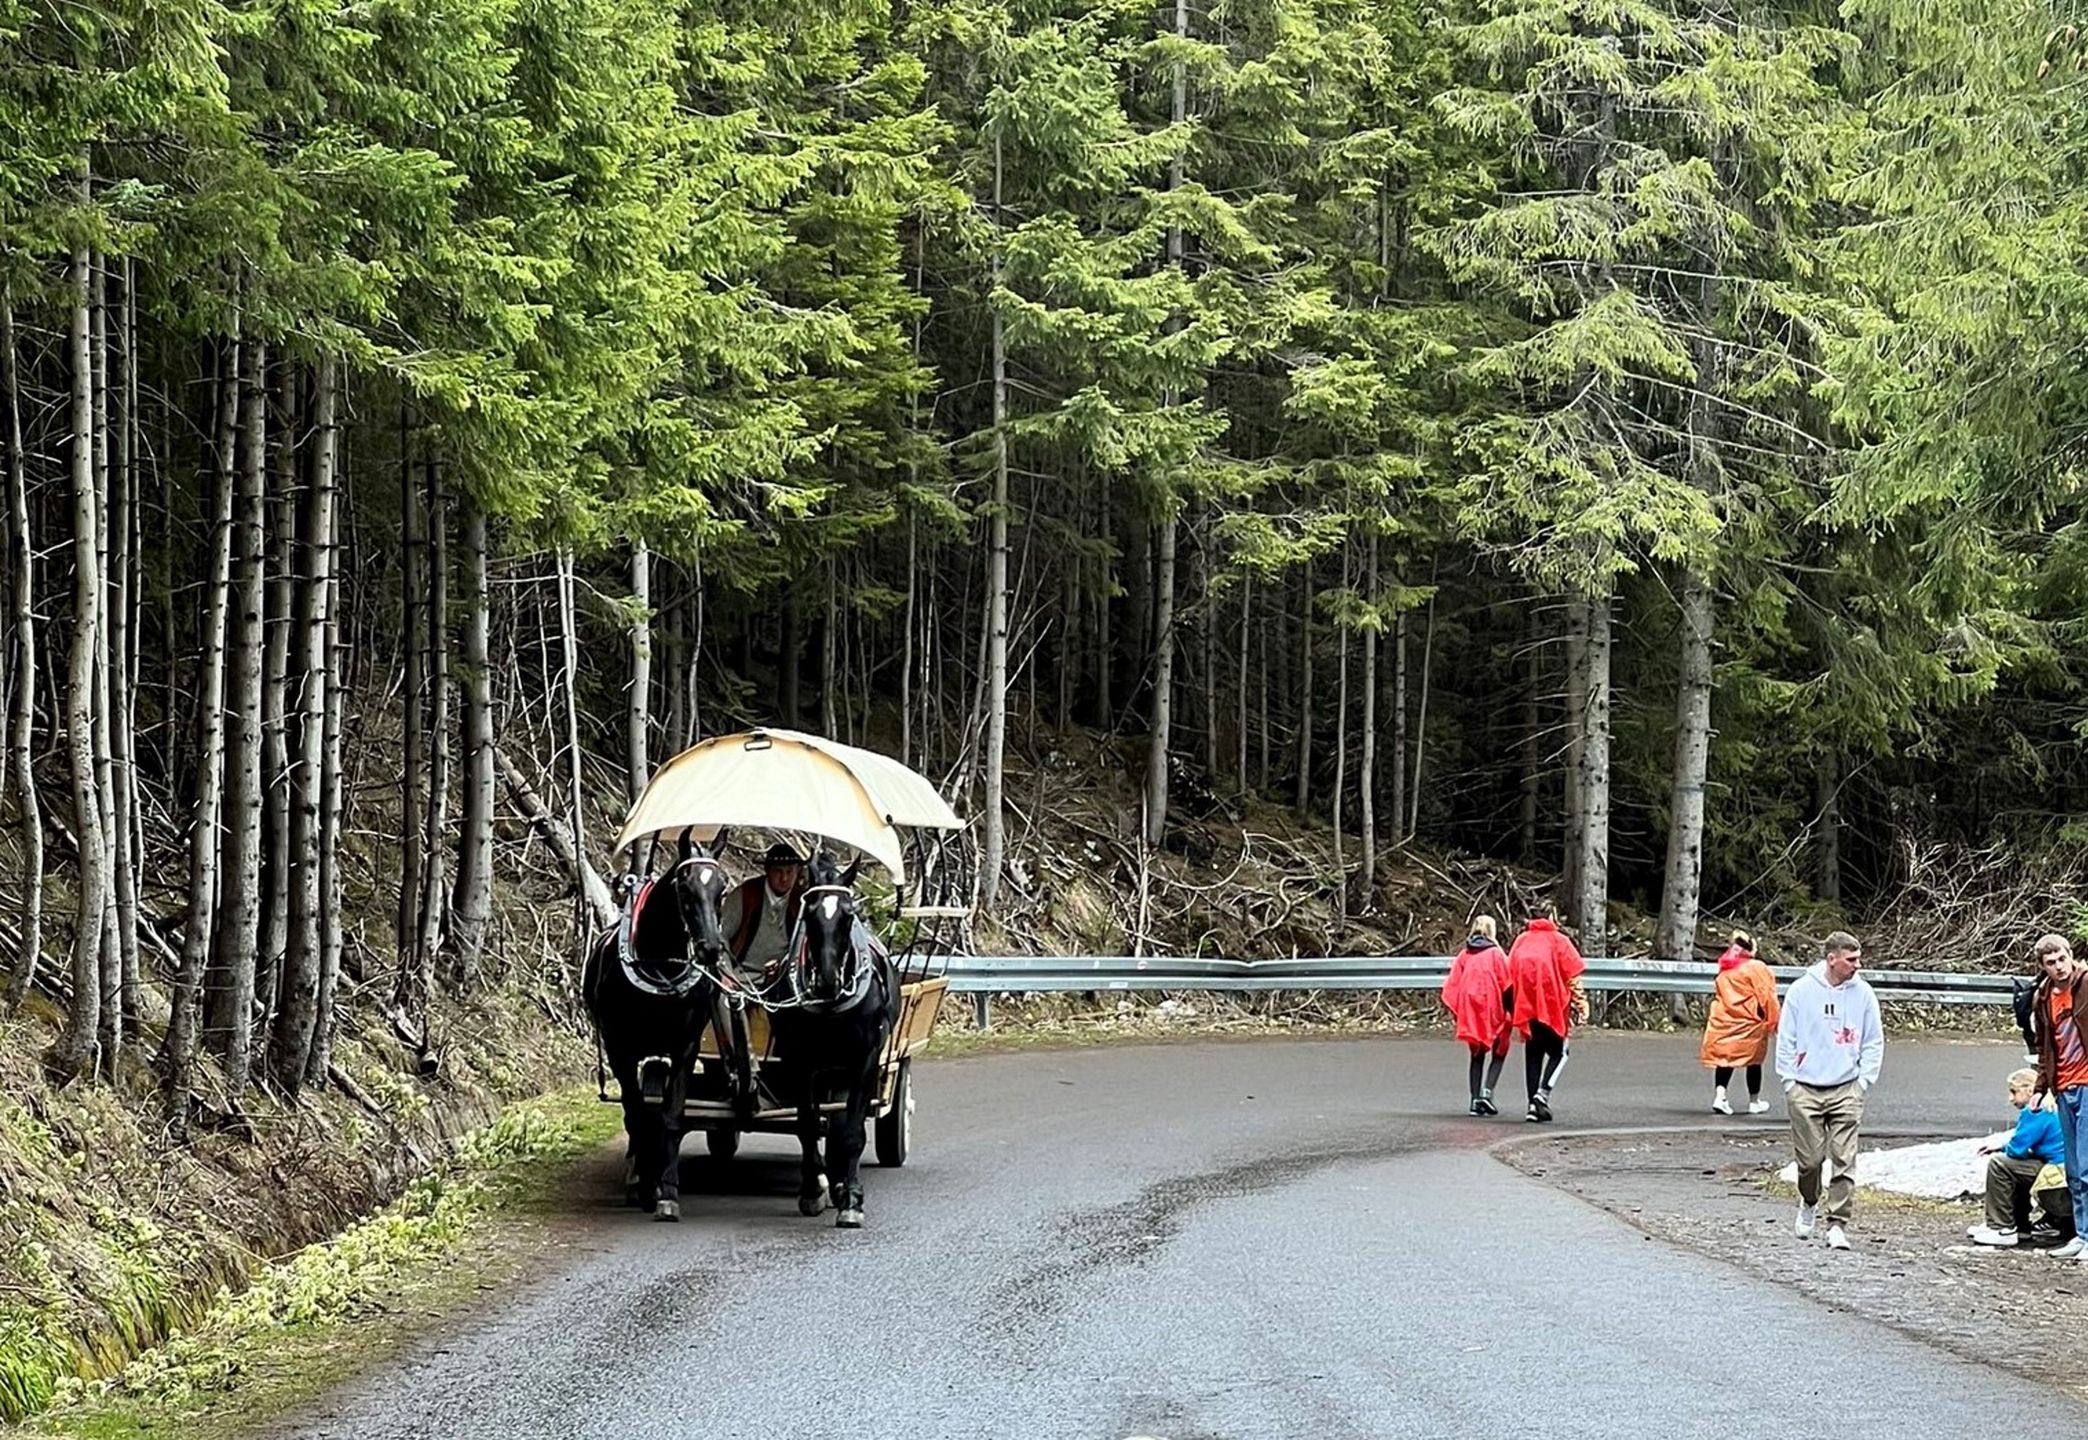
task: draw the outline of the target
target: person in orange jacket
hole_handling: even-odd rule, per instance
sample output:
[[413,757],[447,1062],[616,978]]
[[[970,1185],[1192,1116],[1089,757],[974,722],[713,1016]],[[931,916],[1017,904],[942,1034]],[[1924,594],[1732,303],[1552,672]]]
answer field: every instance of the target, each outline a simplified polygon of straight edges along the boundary
[[1762,1097],[1763,1067],[1777,1030],[1780,1013],[1774,977],[1768,966],[1754,956],[1753,940],[1745,932],[1734,931],[1729,947],[1720,955],[1714,993],[1700,1052],[1701,1064],[1714,1071],[1713,1113],[1734,1114],[1727,1090],[1736,1070],[1744,1067],[1749,1095],[1748,1114],[1760,1115],[1770,1107]]
[[1588,1008],[1581,978],[1586,964],[1572,941],[1547,916],[1532,919],[1509,951],[1509,978],[1513,991],[1511,1020],[1524,1039],[1528,1122],[1549,1122],[1553,1117],[1548,1101],[1566,1058],[1566,1040],[1572,1024],[1586,1019]]
[[1457,1038],[1466,1044],[1470,1057],[1468,1113],[1477,1116],[1498,1115],[1493,1096],[1515,1032],[1508,1016],[1513,997],[1508,982],[1507,959],[1497,943],[1495,919],[1483,914],[1474,918],[1471,935],[1453,962],[1440,998],[1455,1018]]

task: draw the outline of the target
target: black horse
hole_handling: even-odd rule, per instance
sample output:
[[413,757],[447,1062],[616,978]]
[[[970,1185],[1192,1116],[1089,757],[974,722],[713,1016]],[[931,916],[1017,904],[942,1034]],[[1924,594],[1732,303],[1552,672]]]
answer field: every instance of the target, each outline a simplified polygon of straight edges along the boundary
[[[858,867],[840,873],[830,855],[815,857],[796,938],[786,967],[770,993],[775,1058],[795,1096],[802,1160],[799,1208],[807,1216],[820,1214],[831,1197],[840,1227],[855,1228],[863,1224],[863,1191],[859,1173],[868,1110],[880,1083],[884,1054],[896,1019],[899,1000],[897,978],[889,960],[864,927],[852,887]],[[827,1127],[824,1172],[820,1160],[821,1103],[830,1096],[844,1103]]]
[[722,867],[710,854],[684,840],[678,863],[666,878],[643,882],[628,895],[620,922],[593,945],[583,968],[582,996],[620,1090],[627,1136],[626,1199],[666,1221],[679,1220],[679,1162],[687,1087],[703,1031],[711,1014],[712,974],[726,951],[719,918],[726,881]]

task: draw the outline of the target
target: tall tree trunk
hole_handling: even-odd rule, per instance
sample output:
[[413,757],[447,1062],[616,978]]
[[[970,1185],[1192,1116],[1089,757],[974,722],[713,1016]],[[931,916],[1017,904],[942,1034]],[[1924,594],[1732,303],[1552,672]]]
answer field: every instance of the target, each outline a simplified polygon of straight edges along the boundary
[[262,812],[262,734],[265,490],[267,345],[255,340],[242,366],[240,420],[242,444],[234,506],[234,624],[227,681],[226,832],[217,929],[214,938],[209,1016],[211,1039],[224,1056],[228,1089],[235,1102],[243,1093],[251,1072],[252,1025],[261,906]]
[[264,631],[266,643],[262,700],[264,803],[263,903],[256,973],[256,994],[261,1038],[266,1042],[273,1035],[291,919],[292,865],[292,800],[289,671],[296,562],[296,525],[299,500],[297,366],[287,357],[276,365],[275,441],[268,506],[269,530]]
[[450,732],[447,538],[449,504],[439,461],[430,460],[428,467],[427,514],[428,560],[426,619],[427,673],[429,689],[429,785],[426,834],[423,849],[422,909],[418,950],[420,1001],[426,1006],[436,956],[442,953],[448,920],[448,810],[452,739]]
[[[98,547],[100,494],[96,490],[94,381],[90,315],[93,255],[81,246],[71,256],[70,391],[70,454],[75,594],[66,702],[66,724],[80,865],[78,913],[73,943],[71,1012],[55,1058],[60,1068],[71,1075],[87,1074],[96,1068],[101,1023],[104,915],[109,895],[108,857],[104,842],[96,750],[97,670],[102,599]],[[82,203],[92,201],[84,164],[80,183]]]
[[455,979],[467,987],[476,979],[492,909],[495,746],[490,649],[490,599],[488,565],[488,524],[484,509],[468,494],[464,497],[461,536],[464,554],[465,610],[462,662],[466,769],[451,940]]
[[[1361,829],[1361,888],[1358,908],[1367,914],[1374,906],[1377,852],[1376,815],[1376,748],[1378,669],[1378,628],[1375,615],[1363,634],[1362,717],[1360,721],[1359,806]],[[1368,535],[1366,547],[1366,593],[1371,606],[1379,604],[1379,535],[1373,526]],[[1399,823],[1399,812],[1395,806],[1393,816],[1395,832]]]
[[[1338,619],[1333,631],[1337,649],[1336,724],[1334,742],[1334,770],[1331,810],[1335,870],[1338,877],[1337,908],[1339,916],[1345,920],[1350,908],[1349,884],[1345,856],[1345,801],[1346,797],[1349,684],[1349,631]],[[1344,590],[1350,577],[1348,565],[1344,563]]]
[[197,1048],[198,1022],[216,915],[225,769],[227,622],[230,609],[239,405],[241,390],[241,347],[235,332],[222,346],[216,398],[215,446],[210,485],[210,568],[202,633],[202,656],[196,687],[196,788],[188,838],[188,913],[169,1027],[163,1051],[168,1115],[179,1130],[185,1127]]
[[422,798],[427,782],[424,736],[426,686],[423,657],[422,505],[414,470],[410,404],[402,398],[400,415],[401,615],[403,752],[402,759],[400,821],[401,855],[399,903],[394,924],[402,984],[408,973],[419,973],[413,956],[420,934],[423,829]]
[[271,1056],[274,1081],[284,1094],[295,1097],[309,1073],[323,963],[324,894],[321,861],[327,714],[335,699],[328,640],[336,476],[335,368],[331,356],[321,356],[313,377],[309,471],[303,494],[293,632],[300,682],[288,729],[293,743],[289,838],[291,865],[289,920],[279,1007]]
[[[982,908],[991,906],[997,899],[1004,862],[1004,776],[1007,710],[1008,574],[1009,543],[1008,510],[1010,504],[1008,414],[1008,373],[1004,321],[996,306],[991,317],[993,464],[986,581],[986,695],[983,828],[977,899]],[[994,183],[995,223],[999,224],[1002,176],[1000,141],[996,137]],[[1001,275],[1001,253],[997,241],[992,258],[993,285],[998,289]]]
[[99,1067],[113,1081],[118,1073],[124,1036],[122,986],[125,960],[118,894],[129,886],[120,858],[129,846],[118,826],[112,714],[116,695],[112,641],[115,571],[111,546],[110,375],[109,371],[107,274],[106,257],[95,255],[91,277],[92,465],[95,494],[95,545],[100,586],[97,597],[99,612],[93,632],[95,688],[93,723],[96,798],[99,811],[99,841],[108,882],[101,918],[104,934],[101,951]]
[[[584,792],[577,700],[577,670],[578,660],[572,551],[561,548],[557,555],[563,671],[565,748],[569,766],[570,829],[575,878],[576,930],[583,936],[587,935],[590,917],[590,900],[586,878],[591,871],[586,844]],[[795,648],[795,628],[786,626],[785,646]]]
[[1830,905],[1839,905],[1842,899],[1841,878],[1841,812],[1840,797],[1842,774],[1839,753],[1830,749],[1822,757],[1816,770],[1817,847],[1815,852],[1816,868],[1815,888],[1819,899]]
[[1681,574],[1679,684],[1673,780],[1663,901],[1655,943],[1656,959],[1693,959],[1698,917],[1713,675],[1712,647],[1715,613],[1711,584],[1696,565],[1685,565]]
[[658,607],[665,641],[664,660],[659,690],[664,706],[664,749],[670,757],[688,747],[685,676],[689,667],[688,636],[688,612],[693,601],[686,583],[673,583],[671,570],[667,588],[673,599]]
[[1394,619],[1391,737],[1393,755],[1390,791],[1390,810],[1395,842],[1404,838],[1403,830],[1408,794],[1407,754],[1408,748],[1409,674],[1409,614],[1403,607]]
[[784,725],[789,728],[798,728],[802,723],[801,670],[802,615],[797,585],[786,581],[780,641],[780,685]]
[[1204,768],[1208,783],[1216,784],[1222,771],[1219,756],[1219,687],[1215,651],[1215,636],[1220,616],[1219,593],[1214,584],[1215,578],[1206,539],[1200,539],[1198,547],[1201,612],[1198,634],[1199,639]]
[[1311,793],[1312,739],[1313,706],[1315,702],[1313,670],[1314,666],[1313,619],[1314,598],[1309,562],[1301,571],[1301,601],[1299,635],[1299,683],[1295,743],[1296,765],[1295,810],[1300,821],[1308,819]]
[[1251,682],[1252,590],[1252,575],[1242,575],[1235,715],[1236,732],[1235,781],[1237,790],[1243,797],[1249,793],[1249,699]]
[[[342,644],[342,535],[347,517],[337,496],[331,533],[332,552],[327,565],[329,584],[325,641],[332,685],[323,723],[319,871],[322,946],[313,1035],[305,1080],[309,1085],[322,1086],[327,1082],[333,1036],[337,1021],[336,996],[343,958],[342,891],[339,858],[339,837],[348,820],[344,805],[342,726],[352,683],[346,669],[347,648]],[[338,426],[331,444],[337,477],[340,470]]]
[[1519,857],[1526,867],[1537,864],[1539,803],[1543,771],[1540,694],[1542,676],[1541,653],[1541,631],[1535,609],[1530,607],[1525,630],[1525,670],[1521,700],[1521,772],[1518,814]]
[[[1176,635],[1175,600],[1178,531],[1177,496],[1170,478],[1170,492],[1162,502],[1154,570],[1153,687],[1145,791],[1144,842],[1157,847],[1165,836],[1169,805],[1169,759],[1172,725],[1174,657]],[[1187,74],[1185,61],[1177,60],[1172,68],[1172,122],[1179,127],[1187,119]],[[1167,236],[1167,264],[1178,272],[1185,267],[1184,233],[1178,224],[1169,228]],[[1173,33],[1180,40],[1190,34],[1188,0],[1175,0]],[[1168,190],[1180,190],[1185,180],[1179,151],[1169,166]],[[1162,403],[1171,407],[1179,403],[1180,395],[1170,386]],[[1169,326],[1179,326],[1179,316]]]
[[10,1009],[19,1007],[35,981],[41,958],[44,902],[44,822],[33,769],[33,741],[37,691],[34,548],[32,544],[11,290],[0,280],[0,413],[0,439],[5,441],[6,531],[11,586],[9,626],[16,654],[6,762],[19,792],[17,803],[21,829],[22,885],[17,907],[21,945],[6,995]]
[[1562,919],[1577,926],[1579,919],[1581,861],[1583,853],[1585,789],[1583,781],[1583,758],[1586,741],[1589,673],[1589,611],[1587,597],[1576,590],[1566,599],[1567,655],[1564,713],[1566,736],[1564,791],[1562,809]]
[[118,1011],[121,1032],[134,1036],[140,1032],[142,1003],[139,949],[139,879],[143,872],[136,801],[138,795],[135,753],[134,632],[132,618],[135,595],[137,485],[132,438],[134,407],[131,397],[134,368],[128,260],[124,262],[114,345],[103,339],[106,394],[104,424],[109,436],[108,509],[104,519],[110,563],[106,574],[110,761],[110,805],[113,833],[107,840],[113,863],[120,1000]]
[[900,708],[901,734],[900,761],[910,767],[923,762],[917,759],[914,748],[915,726],[914,708],[915,692],[914,668],[917,645],[917,601],[920,585],[918,569],[917,518],[909,508],[907,516],[906,595],[903,612],[903,643]]
[[634,541],[629,565],[633,604],[629,632],[631,679],[626,715],[626,759],[629,796],[635,802],[650,779],[651,698],[653,662],[653,611],[650,551],[643,540]]
[[840,638],[839,621],[837,564],[832,555],[826,559],[821,632],[820,691],[821,733],[832,739],[841,739],[837,702],[845,689],[845,677],[841,676],[837,658]]
[[1409,808],[1403,820],[1402,841],[1411,841],[1417,832],[1421,801],[1435,621],[1435,596],[1431,593],[1426,614],[1419,694],[1415,719],[1413,758],[1410,771]]
[[1586,685],[1580,773],[1582,797],[1578,875],[1580,887],[1577,918],[1583,952],[1596,957],[1607,953],[1607,920],[1610,790],[1611,628],[1612,597],[1606,589],[1591,595],[1587,601]]

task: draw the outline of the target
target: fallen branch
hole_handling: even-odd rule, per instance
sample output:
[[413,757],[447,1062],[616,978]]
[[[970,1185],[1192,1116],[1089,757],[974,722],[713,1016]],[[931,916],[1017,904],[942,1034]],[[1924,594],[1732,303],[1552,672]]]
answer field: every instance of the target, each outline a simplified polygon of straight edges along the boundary
[[584,856],[575,856],[568,825],[551,812],[528,782],[526,777],[504,750],[496,749],[495,755],[511,797],[546,843],[556,859],[581,888],[595,926],[605,929],[615,922],[617,912],[608,886]]

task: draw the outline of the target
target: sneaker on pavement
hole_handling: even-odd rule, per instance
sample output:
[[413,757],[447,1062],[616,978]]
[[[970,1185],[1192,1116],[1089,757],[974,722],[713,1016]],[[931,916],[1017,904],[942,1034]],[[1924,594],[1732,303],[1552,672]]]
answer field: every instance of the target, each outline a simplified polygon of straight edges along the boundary
[[1970,1239],[1977,1245],[1995,1247],[2016,1247],[2020,1241],[2016,1230],[1996,1230],[1982,1224],[1969,1232]]
[[2084,1242],[2078,1234],[2075,1238],[2049,1252],[2056,1258],[2066,1260],[2079,1259],[2088,1249],[2088,1244]]
[[1715,1091],[1711,1107],[1713,1113],[1730,1116],[1734,1113],[1724,1090]]
[[1481,1101],[1475,1097],[1468,1102],[1468,1114],[1475,1116],[1479,1116],[1484,1113],[1481,1107]]
[[1794,1226],[1794,1232],[1800,1239],[1808,1239],[1814,1234],[1816,1218],[1816,1206],[1800,1202]]
[[1769,1108],[1768,1101],[1757,1098],[1749,1102],[1747,1109],[1750,1115],[1758,1115],[1766,1113]]
[[1553,1120],[1553,1113],[1544,1094],[1540,1094],[1533,1102],[1531,1107],[1534,1119],[1547,1123]]
[[1838,1250],[1846,1250],[1852,1247],[1843,1228],[1839,1225],[1830,1225],[1826,1233],[1825,1240],[1828,1248]]
[[1492,1100],[1489,1094],[1482,1093],[1477,1103],[1478,1108],[1476,1112],[1483,1116],[1494,1116],[1499,1114],[1499,1110]]

